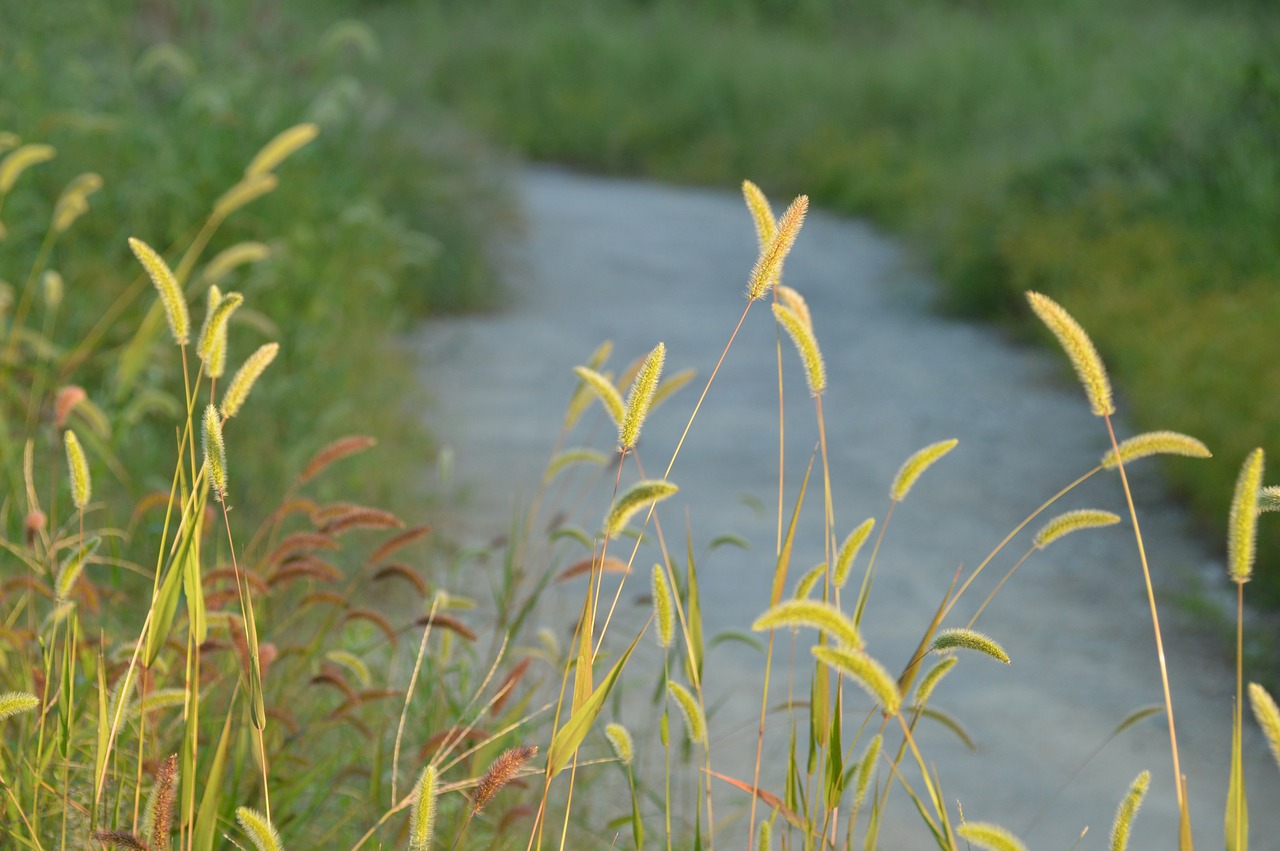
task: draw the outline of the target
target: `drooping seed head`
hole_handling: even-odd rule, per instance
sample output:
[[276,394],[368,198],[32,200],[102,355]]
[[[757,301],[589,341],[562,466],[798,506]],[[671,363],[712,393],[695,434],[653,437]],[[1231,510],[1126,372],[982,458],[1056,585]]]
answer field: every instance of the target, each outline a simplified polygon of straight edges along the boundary
[[749,180],[743,180],[742,189],[745,201],[755,226],[760,250],[765,251],[774,238],[776,231],[776,221],[769,203],[763,192],[756,184]]
[[605,734],[618,760],[625,765],[630,765],[634,755],[633,740],[628,730],[622,725],[618,723],[609,723],[605,729]]
[[1052,519],[1039,530],[1032,541],[1037,549],[1043,549],[1056,540],[1068,534],[1082,529],[1103,527],[1119,523],[1121,519],[1118,515],[1108,511],[1089,509],[1081,509],[1065,512]]
[[[1263,732],[1276,763],[1280,767],[1280,708],[1266,689],[1257,683],[1250,683],[1248,687],[1249,699],[1255,718]],[[0,699],[0,706],[4,701]],[[4,714],[0,712],[0,718]]]
[[772,307],[776,319],[788,333],[800,354],[810,392],[814,396],[819,396],[824,392],[826,385],[825,365],[812,328],[798,315],[788,307],[781,303],[775,303]]
[[315,139],[319,133],[319,127],[312,123],[302,123],[284,130],[267,143],[252,160],[245,170],[245,176],[249,177],[270,172],[291,155]]
[[855,809],[859,808],[865,798],[874,769],[879,759],[882,742],[882,735],[877,735],[870,742],[862,758],[859,762],[855,788],[854,805]]
[[252,388],[265,370],[275,358],[279,350],[279,343],[272,342],[260,346],[245,362],[232,378],[221,403],[221,409],[223,416],[229,419],[238,413]]
[[207,284],[217,284],[234,269],[242,265],[259,262],[270,257],[271,251],[269,246],[260,242],[242,242],[231,246],[215,255],[205,266],[200,278]]
[[1092,411],[1097,416],[1107,416],[1115,412],[1109,379],[1099,354],[1085,331],[1067,311],[1049,297],[1036,292],[1028,292],[1027,296],[1032,309],[1059,341],[1083,385],[1090,402]]
[[160,255],[146,243],[141,240],[131,237],[128,241],[129,246],[149,276],[158,292],[172,336],[178,345],[184,346],[189,342],[190,320],[185,297],[173,273]]
[[[1117,446],[1120,460],[1127,464],[1134,460],[1158,454],[1169,454],[1199,458],[1210,458],[1212,454],[1204,443],[1191,436],[1168,430],[1161,430],[1139,434],[1120,442]],[[1106,469],[1113,469],[1117,466],[1116,451],[1112,448],[1102,457],[1101,464]]]
[[941,680],[957,663],[958,657],[954,655],[948,655],[943,658],[922,677],[916,691],[916,705],[923,706],[927,704],[933,691]]
[[896,503],[903,500],[916,480],[934,463],[953,449],[958,443],[957,438],[933,443],[916,452],[903,464],[895,478],[890,490],[890,496]]
[[40,704],[39,698],[35,695],[24,692],[10,691],[0,695],[0,720],[37,708]]
[[679,490],[677,486],[669,482],[657,480],[644,480],[633,485],[618,498],[605,521],[604,530],[609,537],[617,535],[627,524],[633,515],[643,508],[668,498]]
[[838,647],[815,645],[810,650],[817,659],[855,682],[882,707],[885,713],[892,715],[897,713],[901,704],[901,696],[895,680],[879,662],[860,650],[849,647]]
[[760,615],[752,625],[752,630],[757,632],[784,627],[797,627],[802,626],[815,628],[824,633],[840,646],[851,648],[862,648],[863,640],[854,622],[843,612],[831,603],[807,599],[794,599],[783,601]]
[[28,144],[17,148],[0,160],[0,197],[6,195],[12,188],[21,174],[27,169],[33,166],[52,159],[56,156],[56,151],[52,146],[45,144]]
[[961,837],[987,851],[1027,851],[1025,844],[1006,829],[997,825],[983,822],[966,822],[959,827],[956,832]]
[[931,649],[938,652],[960,649],[974,650],[1006,664],[1011,663],[1008,655],[996,641],[983,633],[967,628],[952,628],[939,631],[931,644]]
[[706,725],[701,709],[693,695],[683,686],[673,680],[667,680],[668,691],[678,706],[684,718],[687,734],[690,741],[695,744],[706,744]]
[[259,173],[242,178],[215,202],[211,216],[216,220],[224,219],[232,213],[274,190],[278,185],[278,179],[273,173]]
[[608,378],[593,369],[583,366],[577,366],[574,371],[585,384],[599,399],[613,422],[620,428],[625,416],[625,407],[619,391]]
[[833,583],[839,588],[843,588],[847,581],[852,565],[860,549],[869,536],[875,525],[875,518],[868,518],[851,532],[844,541],[839,551],[833,576]]

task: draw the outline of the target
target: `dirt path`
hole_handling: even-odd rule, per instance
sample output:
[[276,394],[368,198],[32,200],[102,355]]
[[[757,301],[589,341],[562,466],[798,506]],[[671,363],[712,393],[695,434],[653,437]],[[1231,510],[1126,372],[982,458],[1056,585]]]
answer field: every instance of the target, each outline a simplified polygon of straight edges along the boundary
[[[1057,354],[1014,346],[988,328],[944,320],[927,309],[928,288],[893,244],[857,222],[815,212],[809,217],[786,268],[786,281],[807,296],[831,381],[824,403],[838,538],[870,515],[883,522],[889,484],[904,458],[928,443],[955,436],[960,446],[930,470],[892,516],[864,626],[870,652],[895,671],[906,661],[957,567],[969,569],[1044,499],[1097,463],[1107,438]],[[428,386],[440,401],[431,425],[456,454],[456,477],[469,488],[468,528],[479,540],[507,530],[514,497],[529,498],[548,459],[575,379],[571,371],[606,337],[615,341],[614,370],[665,340],[669,372],[694,366],[705,379],[742,311],[745,280],[756,253],[751,222],[736,193],[678,189],[536,169],[519,179],[530,227],[525,254],[512,275],[513,304],[500,315],[427,324],[415,336]],[[940,686],[933,703],[963,722],[980,749],[975,755],[935,725],[922,732],[922,748],[937,766],[954,819],[957,800],[969,819],[1002,822],[1035,848],[1069,849],[1088,825],[1081,848],[1105,848],[1115,806],[1138,771],[1150,768],[1154,779],[1130,848],[1164,850],[1176,847],[1171,763],[1163,717],[1146,720],[1103,749],[1032,826],[1035,815],[1130,711],[1162,700],[1150,624],[1132,535],[1120,526],[1072,535],[1030,558],[976,624],[1004,645],[1012,666],[969,654]],[[767,604],[775,543],[777,409],[775,329],[766,305],[754,306],[670,475],[682,492],[663,507],[664,533],[681,553],[687,512],[699,561],[707,633],[746,629]],[[1194,539],[1145,466],[1134,471],[1141,523],[1164,603],[1162,615],[1198,848],[1220,848],[1234,682],[1228,663],[1166,602],[1179,582],[1215,573],[1216,552]],[[713,649],[707,667],[714,769],[749,778],[763,666],[761,655],[738,643]],[[1254,849],[1280,849],[1280,774],[1252,726],[1245,739]],[[786,341],[788,512],[818,434],[791,344]],[[689,388],[669,402],[645,428],[640,457],[652,475],[664,468],[697,395]],[[823,560],[820,484],[810,490],[788,591],[801,571]],[[933,846],[899,788],[880,847],[912,849]],[[960,626],[1022,552],[1043,518],[1000,556],[949,619]],[[1124,513],[1117,479],[1099,474],[1056,508],[1097,507]],[[741,797],[717,787],[718,848],[744,848]],[[542,623],[562,634],[583,592],[577,585],[554,592]],[[624,714],[642,726],[656,674],[652,666],[633,671],[636,685]],[[591,529],[608,507],[612,476],[587,496],[575,521]],[[765,782],[777,789],[786,728],[771,725]],[[636,559],[643,575],[627,587],[628,612],[636,613],[657,550],[646,547]],[[741,536],[751,548],[707,546],[723,533]],[[860,695],[851,695],[847,718],[855,725],[865,717]],[[608,449],[608,434],[597,428],[595,446]]]

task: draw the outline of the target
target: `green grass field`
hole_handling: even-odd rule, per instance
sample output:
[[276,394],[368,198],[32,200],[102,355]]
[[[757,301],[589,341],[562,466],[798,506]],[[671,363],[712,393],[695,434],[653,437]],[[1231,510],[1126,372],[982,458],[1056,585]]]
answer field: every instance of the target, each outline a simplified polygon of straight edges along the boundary
[[[1124,408],[1142,428],[1159,423],[1202,437],[1218,456],[1212,464],[1177,469],[1175,482],[1214,534],[1221,533],[1235,471],[1248,450],[1280,441],[1280,361],[1273,331],[1280,319],[1280,52],[1280,14],[1261,4],[1149,1],[1121,6],[1088,0],[1023,4],[929,2],[909,4],[726,2],[557,2],[376,6],[374,20],[405,56],[412,44],[423,59],[397,71],[398,85],[442,99],[474,126],[527,156],[601,171],[728,186],[750,177],[778,196],[805,191],[824,206],[872,218],[906,238],[936,269],[945,286],[946,309],[1026,326],[1020,292],[1039,288],[1069,305],[1092,331],[1121,388]],[[1264,566],[1280,560],[1280,533],[1264,532]],[[1257,583],[1271,602],[1280,601],[1280,583],[1264,569]]]

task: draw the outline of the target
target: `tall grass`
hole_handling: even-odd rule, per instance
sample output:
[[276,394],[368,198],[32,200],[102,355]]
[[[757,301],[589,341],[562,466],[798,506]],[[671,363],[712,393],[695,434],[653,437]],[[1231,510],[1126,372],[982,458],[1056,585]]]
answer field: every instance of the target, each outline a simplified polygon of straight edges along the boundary
[[[190,279],[192,291],[211,282],[246,295],[249,305],[232,320],[250,331],[231,337],[233,363],[272,338],[282,345],[277,380],[261,389],[265,400],[247,410],[242,450],[256,467],[282,483],[326,440],[348,431],[373,431],[394,453],[427,463],[431,442],[411,412],[422,401],[417,381],[391,341],[417,315],[484,308],[494,299],[493,248],[508,218],[499,174],[481,144],[445,119],[425,99],[401,100],[378,82],[380,64],[395,61],[379,38],[341,5],[226,3],[200,10],[183,3],[118,3],[89,0],[70,14],[49,4],[6,4],[0,15],[0,126],[17,138],[5,141],[1,157],[18,141],[53,145],[58,155],[18,182],[1,211],[7,256],[38,252],[52,200],[81,172],[94,171],[103,184],[72,234],[59,241],[49,261],[70,295],[57,327],[76,348],[68,367],[96,405],[119,408],[122,419],[111,440],[130,434],[132,465],[114,472],[132,496],[168,485],[171,416],[182,402],[166,382],[147,381],[145,369],[176,377],[176,364],[149,360],[151,342],[128,333],[148,311],[145,286],[125,246],[127,237],[142,234],[162,253],[208,235],[206,258],[237,246],[253,250],[205,279]],[[197,233],[209,203],[239,180],[254,153],[285,127],[313,123],[320,135],[280,168],[281,184],[210,235]],[[422,489],[383,475],[381,465],[366,464],[341,473],[335,484],[375,484],[369,493],[407,505]],[[264,510],[282,491],[242,495]]]
[[[388,5],[372,20],[426,47],[424,60],[402,71],[407,85],[436,94],[485,131],[530,157],[601,170],[731,186],[744,174],[768,174],[771,193],[806,192],[824,206],[875,218],[908,238],[942,275],[949,309],[1001,319],[1029,319],[1020,292],[1031,288],[1073,302],[1108,359],[1140,425],[1196,432],[1232,458],[1277,442],[1280,380],[1270,328],[1276,323],[1277,118],[1280,114],[1275,10],[1253,3],[1200,4],[1163,0],[1121,5],[1096,2],[851,4],[741,0],[701,3],[557,0],[537,3]],[[1168,471],[1208,526],[1226,531],[1218,507],[1231,497],[1232,477],[1217,467]],[[1259,546],[1272,558],[1280,554],[1280,533],[1264,528]],[[1256,599],[1275,603],[1280,584],[1261,576]],[[1163,334],[1133,335],[1129,329],[1154,318]]]

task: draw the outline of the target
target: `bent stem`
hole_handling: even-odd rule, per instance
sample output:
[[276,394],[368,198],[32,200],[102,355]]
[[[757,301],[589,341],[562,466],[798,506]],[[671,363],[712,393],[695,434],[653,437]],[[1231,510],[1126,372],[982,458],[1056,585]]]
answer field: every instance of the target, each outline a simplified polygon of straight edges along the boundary
[[1104,417],[1113,449],[1117,458],[1117,466],[1132,524],[1145,584],[1145,588],[1151,614],[1168,724],[1177,803],[1184,826],[1190,819],[1185,798],[1184,778],[1181,772],[1172,702],[1166,660],[1149,566],[1124,463],[1121,457],[1110,415]]

